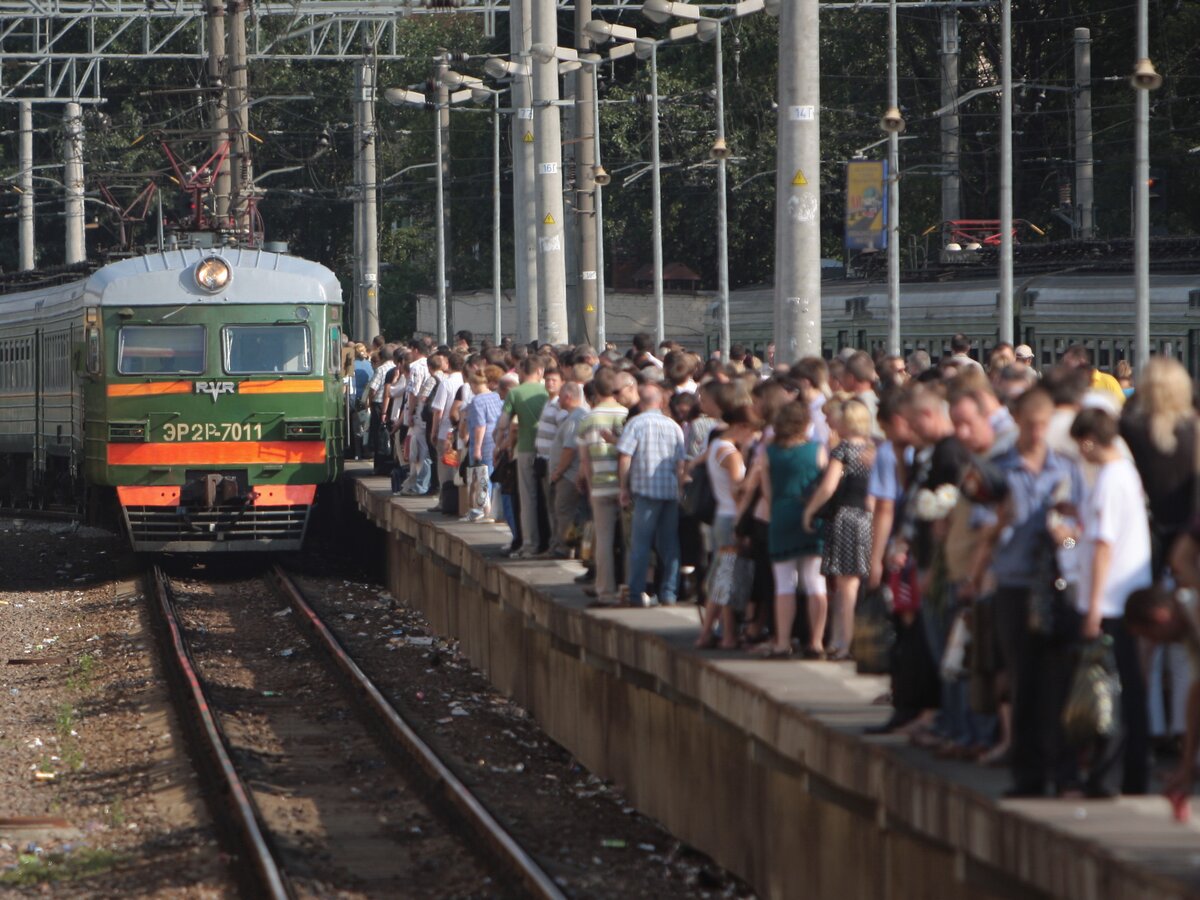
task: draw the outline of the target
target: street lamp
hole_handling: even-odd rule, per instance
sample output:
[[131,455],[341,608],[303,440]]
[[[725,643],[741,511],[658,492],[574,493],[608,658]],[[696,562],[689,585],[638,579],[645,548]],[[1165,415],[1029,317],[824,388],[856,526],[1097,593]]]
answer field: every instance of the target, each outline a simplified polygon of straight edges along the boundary
[[720,314],[720,349],[723,359],[729,360],[731,342],[730,331],[729,300],[727,166],[730,153],[725,134],[723,58],[722,36],[724,23],[760,11],[765,8],[765,0],[748,0],[734,5],[732,13],[719,19],[701,17],[698,9],[687,4],[667,2],[667,0],[646,0],[642,6],[642,14],[652,21],[663,23],[673,16],[692,19],[693,23],[674,27],[670,32],[670,40],[675,41],[695,37],[703,43],[713,42],[715,53],[716,112],[716,138],[710,150],[710,156],[717,164],[717,237],[718,259],[718,299]]
[[492,228],[493,234],[492,258],[493,292],[493,340],[498,347],[502,340],[502,301],[501,232],[501,168],[500,95],[503,91],[485,87],[477,83],[471,90],[472,98],[478,102],[491,102],[493,125],[493,165],[492,178],[493,212]]
[[1162,78],[1156,71],[1149,57],[1148,46],[1148,17],[1147,0],[1138,0],[1137,13],[1137,61],[1131,81],[1136,93],[1135,190],[1134,278],[1135,310],[1135,362],[1139,373],[1148,360],[1150,355],[1149,240],[1149,92],[1161,86]]
[[[661,171],[658,96],[657,51],[660,41],[640,37],[635,29],[624,26],[617,26],[598,20],[593,20],[583,27],[598,44],[614,39],[621,41],[609,50],[609,59],[618,59],[635,53],[639,59],[648,59],[650,63],[651,87],[649,99],[651,110],[652,213],[651,218],[654,283],[656,346],[665,341],[665,323],[663,285],[663,260],[661,206]],[[687,4],[667,3],[663,0],[666,6],[687,8]],[[699,11],[689,7],[694,10],[698,18]]]
[[[444,143],[447,137],[441,113],[452,105],[468,101],[472,95],[470,87],[449,94],[444,102],[432,101],[425,93],[403,88],[390,88],[384,91],[384,97],[391,105],[399,107],[417,107],[437,112],[435,144],[436,187],[435,216],[437,224],[435,234],[437,279],[436,296],[436,329],[439,345],[448,341],[447,265],[446,240],[445,172]],[[449,85],[449,79],[442,77],[449,72],[443,59],[439,64],[439,75],[431,85],[442,94]]]

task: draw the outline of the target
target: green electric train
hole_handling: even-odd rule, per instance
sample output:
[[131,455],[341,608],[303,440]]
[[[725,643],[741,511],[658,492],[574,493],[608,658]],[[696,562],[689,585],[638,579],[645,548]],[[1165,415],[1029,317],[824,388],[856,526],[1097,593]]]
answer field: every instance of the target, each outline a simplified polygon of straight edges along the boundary
[[73,506],[94,519],[119,510],[135,550],[153,552],[292,550],[302,546],[318,487],[340,477],[344,444],[343,387],[340,375],[342,311],[341,288],[333,273],[317,263],[264,249],[180,247],[123,259],[84,273],[0,287],[0,418],[0,506]]

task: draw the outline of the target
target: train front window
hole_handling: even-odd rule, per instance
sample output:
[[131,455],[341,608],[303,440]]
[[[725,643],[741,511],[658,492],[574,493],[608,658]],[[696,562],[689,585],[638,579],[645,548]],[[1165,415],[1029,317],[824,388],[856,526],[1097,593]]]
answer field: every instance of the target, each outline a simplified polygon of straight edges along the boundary
[[223,329],[223,346],[225,370],[228,374],[306,374],[312,372],[312,356],[309,330],[306,325],[248,325],[228,326]]
[[198,374],[205,371],[205,327],[198,325],[177,326],[124,326],[119,330],[117,371],[123,375]]

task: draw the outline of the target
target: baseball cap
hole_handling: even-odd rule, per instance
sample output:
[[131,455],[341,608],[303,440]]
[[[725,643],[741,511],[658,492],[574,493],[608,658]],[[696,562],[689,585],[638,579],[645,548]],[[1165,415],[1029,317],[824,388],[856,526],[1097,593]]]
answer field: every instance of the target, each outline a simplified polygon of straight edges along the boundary
[[1014,353],[1016,359],[1034,359],[1034,354],[1030,346],[1025,344],[1021,344],[1016,347]]

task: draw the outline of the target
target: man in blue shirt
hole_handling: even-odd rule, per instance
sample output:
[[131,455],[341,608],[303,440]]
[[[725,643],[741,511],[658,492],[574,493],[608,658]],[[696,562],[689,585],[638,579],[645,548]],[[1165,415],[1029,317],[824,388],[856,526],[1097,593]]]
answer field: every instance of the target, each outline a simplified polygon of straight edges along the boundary
[[[1042,796],[1050,783],[1059,794],[1077,789],[1077,764],[1063,734],[1061,718],[1073,670],[1072,641],[1030,631],[1030,600],[1036,579],[1045,575],[1039,564],[1052,541],[1048,519],[1057,508],[1080,505],[1084,490],[1082,476],[1073,461],[1050,450],[1046,438],[1054,407],[1050,393],[1038,386],[1024,393],[1014,404],[1019,435],[1013,448],[995,459],[995,466],[1004,474],[1008,490],[991,535],[991,570],[996,582],[995,613],[1004,667],[1008,674],[1013,711],[1011,768],[1014,782],[1007,795],[1017,797]],[[1069,604],[1060,604],[1055,613],[1068,618],[1077,615]],[[1055,630],[1078,634],[1078,621]],[[983,572],[974,572],[972,587],[977,591]]]
[[642,605],[651,547],[657,552],[659,564],[659,601],[666,606],[675,602],[679,565],[679,488],[684,459],[684,438],[680,426],[663,413],[664,393],[656,383],[646,383],[640,390],[643,412],[629,419],[617,443],[620,500],[623,507],[634,505],[628,579],[630,603],[635,606]]

